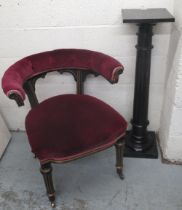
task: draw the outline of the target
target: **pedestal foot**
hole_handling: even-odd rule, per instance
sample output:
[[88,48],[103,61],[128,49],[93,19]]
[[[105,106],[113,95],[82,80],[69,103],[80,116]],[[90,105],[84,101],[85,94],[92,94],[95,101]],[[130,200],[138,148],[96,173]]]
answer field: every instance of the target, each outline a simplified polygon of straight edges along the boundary
[[[158,158],[158,154],[157,143],[156,136],[155,132],[151,131],[148,131],[145,140],[144,138],[144,142],[150,142],[150,146],[151,145],[149,148],[142,151],[135,151],[134,146],[135,148],[135,146],[133,142],[136,142],[132,140],[132,138],[131,131],[127,131],[126,136],[126,140],[124,154],[125,157],[143,158],[157,159]],[[132,149],[132,145],[133,143],[133,147]]]

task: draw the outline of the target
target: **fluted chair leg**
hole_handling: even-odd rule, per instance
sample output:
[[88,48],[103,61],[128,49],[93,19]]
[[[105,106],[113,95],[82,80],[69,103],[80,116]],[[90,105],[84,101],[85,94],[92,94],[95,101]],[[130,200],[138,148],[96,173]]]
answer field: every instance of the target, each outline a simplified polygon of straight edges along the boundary
[[51,206],[54,207],[55,207],[55,192],[52,179],[52,168],[51,163],[45,163],[47,164],[42,164],[41,167],[40,171],[43,176],[47,192],[48,197],[51,203]]
[[117,141],[115,145],[116,153],[116,170],[119,176],[122,180],[124,179],[123,170],[123,160],[124,146],[124,142],[125,138],[123,137]]

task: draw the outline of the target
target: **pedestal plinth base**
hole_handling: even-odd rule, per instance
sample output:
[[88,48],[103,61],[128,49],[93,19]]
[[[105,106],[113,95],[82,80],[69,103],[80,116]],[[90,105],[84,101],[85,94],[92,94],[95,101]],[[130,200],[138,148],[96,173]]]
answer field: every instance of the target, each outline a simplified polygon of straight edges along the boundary
[[148,149],[146,151],[140,152],[137,151],[137,152],[128,147],[127,146],[127,141],[130,141],[131,143],[131,134],[130,136],[131,131],[127,131],[126,137],[126,141],[124,155],[126,157],[144,158],[157,159],[158,157],[158,153],[156,140],[156,136],[155,132],[151,131],[148,131],[147,134],[145,141],[148,142],[148,141],[153,142],[152,146]]

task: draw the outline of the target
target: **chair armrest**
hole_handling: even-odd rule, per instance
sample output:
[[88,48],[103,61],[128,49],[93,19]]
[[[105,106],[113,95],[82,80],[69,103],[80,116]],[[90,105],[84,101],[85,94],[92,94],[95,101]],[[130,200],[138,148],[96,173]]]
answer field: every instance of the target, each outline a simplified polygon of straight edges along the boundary
[[124,70],[123,66],[118,66],[120,67],[117,67],[113,70],[112,75],[110,82],[113,84],[118,82],[120,74],[122,74]]
[[19,107],[24,105],[24,102],[22,98],[18,93],[13,93],[13,92],[7,96],[9,97],[9,98],[16,101],[16,102]]

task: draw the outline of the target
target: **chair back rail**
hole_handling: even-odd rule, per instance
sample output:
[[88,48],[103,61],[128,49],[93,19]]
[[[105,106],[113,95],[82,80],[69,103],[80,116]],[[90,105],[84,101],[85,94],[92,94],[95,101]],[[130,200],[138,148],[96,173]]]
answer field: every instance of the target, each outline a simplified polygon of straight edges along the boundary
[[[98,73],[91,70],[87,71],[83,71],[82,69],[75,69],[77,70],[69,69],[61,69],[57,70],[54,71],[58,71],[61,74],[65,73],[69,73],[73,76],[76,83],[76,93],[79,94],[84,94],[84,82],[89,74],[93,74],[95,76],[99,76],[99,74]],[[36,81],[40,78],[45,78],[45,76],[50,72],[44,72],[44,73],[37,75],[29,79],[24,83],[23,87],[28,97],[29,102],[32,108],[38,105],[39,103],[36,93],[36,87],[35,89]],[[14,99],[15,101],[15,98],[11,98]],[[51,72],[53,71],[52,69]]]
[[93,74],[96,76],[101,75],[108,81],[112,84],[117,83],[120,75],[123,71],[124,68],[121,63],[112,57],[105,54],[99,52],[81,49],[60,49],[58,50],[48,51],[28,56],[18,61],[7,69],[2,79],[2,87],[4,92],[10,99],[14,99],[19,106],[24,105],[25,95],[27,95],[30,103],[32,107],[36,106],[39,102],[35,92],[35,84],[37,79],[45,77],[48,72],[57,71],[61,74],[66,72],[72,74],[76,82],[76,94],[84,94],[84,82],[88,74]]

